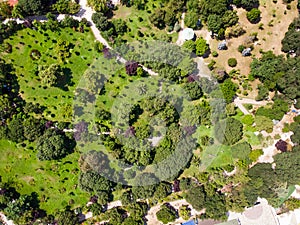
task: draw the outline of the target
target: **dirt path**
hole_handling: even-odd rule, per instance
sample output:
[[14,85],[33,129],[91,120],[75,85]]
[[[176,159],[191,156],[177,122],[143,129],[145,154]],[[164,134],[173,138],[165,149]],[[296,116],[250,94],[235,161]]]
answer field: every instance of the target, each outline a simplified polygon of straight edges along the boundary
[[182,32],[185,26],[184,22],[185,14],[186,13],[182,13],[180,24],[181,29],[178,34],[178,38],[176,42],[177,45],[181,46],[185,41],[183,38]]
[[[117,201],[111,202],[107,204],[107,210],[117,207],[122,206],[122,202],[119,200]],[[92,212],[88,212],[85,214],[81,214],[81,216],[79,218],[79,222],[82,222],[93,217],[93,216]],[[87,205],[88,206],[92,204],[92,202],[88,202]]]
[[[112,49],[112,48],[108,43],[102,36],[100,32],[92,20],[92,15],[94,12],[94,11],[91,7],[87,6],[87,0],[80,0],[79,3],[81,7],[81,9],[79,12],[76,16],[73,17],[76,19],[80,19],[84,18],[88,20],[86,21],[89,21],[91,25],[91,29],[96,39],[97,40],[107,47],[107,48]],[[153,76],[159,75],[157,73],[148,68],[140,64],[141,67],[148,73]],[[124,64],[128,61],[120,56],[118,56],[117,59],[120,62]],[[115,3],[119,3],[120,2],[116,0]]]
[[[282,120],[277,123],[274,127],[272,133],[268,133],[264,131],[260,132],[262,133],[264,137],[270,136],[273,140],[271,144],[263,149],[264,154],[263,155],[259,157],[258,162],[263,163],[271,163],[274,161],[273,156],[281,152],[275,147],[275,145],[279,139],[280,139],[287,142],[288,143],[293,146],[293,144],[290,139],[290,137],[294,134],[291,131],[283,134],[282,130],[287,122],[289,124],[293,122],[293,118],[298,114],[291,111],[295,108],[292,106],[289,112],[283,116]],[[274,138],[279,135],[281,137],[279,138]]]
[[[147,221],[147,225],[161,225],[164,224],[157,220],[156,214],[160,209],[161,205],[163,205],[163,203],[160,204],[155,206],[151,208],[146,216]],[[173,202],[167,202],[177,210],[183,205],[188,205],[191,209],[191,217],[205,213],[205,210],[198,211],[193,208],[185,199],[180,199],[182,200],[171,201]],[[181,218],[178,218],[173,224],[179,224],[186,221]]]
[[234,99],[234,103],[245,115],[249,115],[250,114],[248,110],[245,108],[243,104],[249,104],[253,105],[264,106],[271,101],[257,101],[252,99],[246,98],[240,98],[238,97]]
[[0,212],[0,220],[1,218],[0,222],[2,220],[5,224],[6,225],[15,225],[12,220],[8,220],[4,214]]

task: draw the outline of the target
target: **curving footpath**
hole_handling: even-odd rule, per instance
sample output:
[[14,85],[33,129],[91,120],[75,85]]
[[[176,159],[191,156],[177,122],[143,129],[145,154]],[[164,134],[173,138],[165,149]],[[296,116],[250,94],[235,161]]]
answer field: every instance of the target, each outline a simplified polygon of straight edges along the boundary
[[269,101],[257,101],[252,99],[246,98],[240,98],[238,97],[234,99],[234,103],[245,115],[249,115],[250,114],[248,110],[245,108],[243,104],[247,104],[263,106],[267,105],[267,103],[271,102]]

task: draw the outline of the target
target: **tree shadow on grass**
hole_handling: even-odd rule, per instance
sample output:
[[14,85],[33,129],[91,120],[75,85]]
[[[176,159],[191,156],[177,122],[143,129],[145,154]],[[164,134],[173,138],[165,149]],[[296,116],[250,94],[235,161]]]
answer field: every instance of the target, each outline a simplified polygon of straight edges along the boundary
[[58,79],[57,85],[56,86],[61,89],[65,91],[67,91],[70,89],[67,87],[74,85],[74,82],[72,80],[73,76],[72,75],[72,71],[68,68],[63,68],[62,70],[64,75]]

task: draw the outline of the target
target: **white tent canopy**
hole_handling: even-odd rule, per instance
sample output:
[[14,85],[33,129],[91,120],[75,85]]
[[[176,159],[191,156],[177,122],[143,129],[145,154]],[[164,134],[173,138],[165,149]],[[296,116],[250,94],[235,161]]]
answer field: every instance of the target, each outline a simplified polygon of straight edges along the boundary
[[182,36],[184,40],[191,40],[193,39],[195,34],[193,30],[194,29],[189,28],[185,28],[182,32]]

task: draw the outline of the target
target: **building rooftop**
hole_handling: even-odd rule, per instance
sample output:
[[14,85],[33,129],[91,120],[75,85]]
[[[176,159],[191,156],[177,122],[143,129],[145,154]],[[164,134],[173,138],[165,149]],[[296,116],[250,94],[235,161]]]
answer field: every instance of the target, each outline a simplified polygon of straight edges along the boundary
[[233,219],[235,220],[232,220],[218,224],[216,225],[240,225],[239,221],[237,219]]
[[195,220],[190,220],[192,221],[188,221],[184,223],[181,224],[183,225],[195,225],[197,224],[193,221]]

